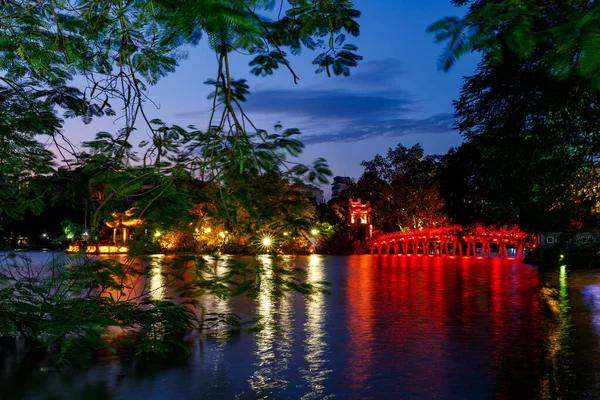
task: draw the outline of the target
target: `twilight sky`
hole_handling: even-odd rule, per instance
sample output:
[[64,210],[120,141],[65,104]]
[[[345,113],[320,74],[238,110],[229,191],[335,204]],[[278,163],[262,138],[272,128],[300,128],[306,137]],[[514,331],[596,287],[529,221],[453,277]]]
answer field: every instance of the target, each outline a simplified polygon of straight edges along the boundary
[[[383,153],[400,143],[408,147],[420,142],[427,154],[444,153],[451,147],[461,144],[460,136],[450,128],[453,122],[451,101],[458,97],[462,76],[472,74],[477,60],[475,55],[464,56],[449,74],[437,71],[437,59],[444,46],[433,43],[433,37],[425,31],[429,24],[444,16],[461,15],[464,11],[451,5],[448,0],[355,0],[355,6],[363,13],[360,19],[361,35],[357,38],[348,38],[346,42],[358,45],[363,61],[350,77],[328,77],[324,74],[315,75],[311,62],[314,56],[309,51],[291,59],[292,66],[301,79],[296,86],[287,69],[282,69],[273,76],[263,78],[250,75],[249,56],[236,55],[233,64],[233,74],[237,79],[247,78],[251,93],[245,110],[259,127],[269,130],[279,121],[286,127],[298,127],[303,133],[301,137],[307,147],[300,160],[307,163],[320,156],[327,159],[334,175],[357,177],[362,173],[361,161]],[[206,97],[211,89],[202,83],[216,74],[215,56],[204,43],[190,50],[187,59],[182,61],[177,71],[151,88],[150,95],[159,108],[149,107],[153,118],[160,118],[170,124],[206,126],[211,103]],[[105,130],[115,134],[122,122],[104,118],[85,126],[80,120],[68,120],[64,130],[75,143],[93,138],[96,132]],[[145,132],[138,132],[137,142],[145,138]]]

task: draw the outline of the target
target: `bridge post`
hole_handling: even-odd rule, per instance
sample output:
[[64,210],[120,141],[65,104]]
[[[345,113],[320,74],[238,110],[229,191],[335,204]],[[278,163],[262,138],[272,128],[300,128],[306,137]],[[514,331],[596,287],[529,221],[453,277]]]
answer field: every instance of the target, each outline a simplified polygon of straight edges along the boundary
[[522,243],[519,243],[517,249],[517,257],[519,260],[523,260],[524,258],[524,254],[523,247]]
[[499,258],[507,258],[507,252],[506,245],[503,243],[502,242],[499,246]]
[[477,256],[476,246],[476,242],[473,240],[472,239],[468,245],[472,247],[471,254],[473,257]]
[[482,244],[482,257],[485,257],[490,258],[491,256],[491,249],[490,242],[486,240]]

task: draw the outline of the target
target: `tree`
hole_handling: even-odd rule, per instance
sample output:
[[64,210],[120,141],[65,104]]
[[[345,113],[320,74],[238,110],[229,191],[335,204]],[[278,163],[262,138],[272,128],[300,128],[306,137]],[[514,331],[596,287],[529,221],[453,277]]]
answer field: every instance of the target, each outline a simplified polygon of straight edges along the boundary
[[454,223],[466,225],[476,223],[493,223],[495,214],[493,206],[489,202],[484,182],[485,178],[481,170],[482,160],[482,152],[471,142],[467,141],[457,148],[452,148],[440,158],[438,176],[440,187],[440,197],[445,201],[443,211]]
[[444,202],[439,198],[439,185],[436,174],[438,160],[437,156],[424,156],[423,151],[419,143],[408,149],[399,143],[395,149],[389,149],[386,158],[378,155],[371,161],[364,161],[360,164],[365,167],[365,171],[359,179],[352,192],[354,196],[358,197],[365,201],[370,201],[373,208],[373,219],[376,226],[383,231],[395,231],[399,229],[411,229],[423,227],[439,226],[446,222],[446,217],[440,212]]
[[522,0],[517,2],[510,0],[450,0],[454,4],[460,6],[468,5],[468,11],[464,18],[452,17],[443,18],[429,26],[428,31],[435,34],[436,42],[447,41],[447,47],[440,57],[438,66],[446,71],[451,68],[457,58],[470,51],[479,52],[483,57],[484,62],[490,65],[504,64],[508,57],[516,57],[522,60],[529,59],[538,51],[538,61],[544,64],[550,73],[559,78],[579,77],[586,81],[595,89],[600,89],[600,76],[597,72],[600,68],[600,7],[596,2],[573,0],[566,0],[558,2],[549,2],[534,0]]
[[[598,150],[598,92],[600,81],[596,72],[599,60],[595,48],[600,44],[597,34],[598,5],[592,2],[567,1],[551,3],[532,1],[474,1],[456,0],[454,4],[470,6],[465,18],[445,18],[430,26],[429,30],[435,33],[437,41],[448,41],[448,46],[440,58],[441,65],[446,71],[460,55],[467,51],[478,52],[483,56],[475,74],[465,79],[460,99],[454,104],[458,120],[457,127],[468,144],[462,152],[456,153],[454,158],[469,154],[474,155],[481,162],[469,165],[464,180],[471,180],[470,197],[485,208],[479,210],[484,218],[501,223],[519,223],[522,227],[536,229],[562,229],[572,218],[595,224],[594,217],[598,203],[596,185]],[[457,197],[457,193],[446,186],[445,195]]]
[[485,193],[485,201],[492,205],[497,222],[517,222],[526,227],[539,228],[560,227],[567,223],[569,218],[586,218],[594,213],[599,200],[595,188],[595,179],[600,148],[597,135],[600,112],[598,105],[599,95],[592,91],[577,77],[567,80],[559,80],[543,65],[534,60],[522,60],[513,59],[513,63],[506,60],[502,66],[479,65],[475,75],[466,79],[459,99],[455,104],[458,121],[457,126],[472,150],[480,155],[480,163],[472,166],[480,193]]

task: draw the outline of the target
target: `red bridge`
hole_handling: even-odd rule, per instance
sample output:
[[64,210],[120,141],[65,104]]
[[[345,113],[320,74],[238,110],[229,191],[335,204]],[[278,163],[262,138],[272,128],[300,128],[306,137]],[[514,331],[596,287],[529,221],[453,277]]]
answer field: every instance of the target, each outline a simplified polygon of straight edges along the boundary
[[437,228],[426,228],[407,231],[381,234],[366,244],[371,254],[424,255],[481,257],[492,257],[493,251],[501,258],[510,258],[523,259],[526,250],[534,249],[539,246],[539,235],[527,233],[516,227],[510,228],[500,228],[489,226],[485,227],[480,225],[469,227],[455,225]]

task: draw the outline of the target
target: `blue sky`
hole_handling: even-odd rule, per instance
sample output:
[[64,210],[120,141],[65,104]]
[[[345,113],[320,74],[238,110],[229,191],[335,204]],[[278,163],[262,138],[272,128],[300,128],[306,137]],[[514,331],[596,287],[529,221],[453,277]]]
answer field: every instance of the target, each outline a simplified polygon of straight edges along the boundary
[[[308,52],[292,59],[292,66],[301,79],[296,86],[288,70],[282,69],[273,76],[263,78],[250,75],[247,56],[235,55],[232,65],[234,77],[248,79],[251,93],[245,110],[261,128],[269,129],[279,121],[286,127],[299,127],[307,147],[300,159],[305,163],[322,156],[327,159],[334,174],[357,177],[363,172],[360,162],[386,152],[399,143],[409,147],[419,141],[428,154],[443,153],[462,142],[460,136],[450,128],[453,122],[451,101],[458,98],[462,77],[474,71],[477,59],[474,55],[464,56],[448,74],[437,70],[437,59],[444,46],[434,43],[432,35],[426,33],[426,26],[442,17],[463,14],[463,9],[454,7],[448,0],[355,0],[355,7],[361,11],[361,36],[346,40],[359,46],[359,52],[364,58],[359,67],[353,70],[350,77],[328,77],[324,74],[315,75],[311,62],[314,55]],[[189,51],[188,59],[182,61],[177,71],[151,88],[150,95],[159,108],[149,107],[152,117],[184,126],[205,127],[211,104],[206,98],[210,89],[202,83],[216,74],[215,57],[205,43]],[[92,139],[98,130],[117,131],[121,124],[105,118],[84,126],[79,120],[68,121],[64,131],[77,142]],[[145,132],[138,132],[139,140],[144,139]]]

